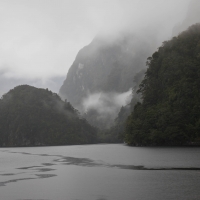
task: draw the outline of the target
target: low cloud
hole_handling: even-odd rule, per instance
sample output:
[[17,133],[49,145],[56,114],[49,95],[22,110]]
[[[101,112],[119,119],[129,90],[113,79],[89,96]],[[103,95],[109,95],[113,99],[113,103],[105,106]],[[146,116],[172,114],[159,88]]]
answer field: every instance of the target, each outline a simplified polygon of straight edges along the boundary
[[101,92],[102,93],[97,93],[89,94],[83,101],[82,106],[83,104],[83,109],[86,113],[92,109],[92,110],[96,110],[100,116],[103,115],[114,115],[116,116],[119,111],[121,107],[126,105],[130,102],[132,95],[132,91],[131,89],[126,92],[122,93],[111,92],[107,93]]
[[[188,6],[191,0],[121,0],[74,0],[76,1],[68,0],[51,0],[47,1],[33,0],[10,0],[8,1],[0,1],[0,14],[1,12],[0,25],[1,29],[0,34],[0,70],[5,71],[0,75],[4,79],[12,81],[15,80],[29,80],[32,82],[39,79],[41,83],[45,82],[49,82],[53,79],[66,76],[68,70],[73,62],[78,51],[84,46],[90,43],[93,38],[98,34],[108,37],[108,42],[113,40],[124,32],[134,32],[135,35],[139,35],[143,39],[150,40],[154,37],[157,41],[156,45],[160,46],[161,42],[170,38],[172,34],[172,28],[178,23],[182,22],[186,15]],[[195,6],[199,0],[193,0]],[[199,16],[198,8],[195,16]],[[39,87],[43,87],[42,83]],[[190,20],[192,23],[194,20]]]
[[91,0],[80,0],[76,1],[66,0],[60,0],[59,3],[54,0],[45,1],[33,0],[25,1],[27,0],[10,0],[0,2],[1,17],[0,22],[1,29],[0,36],[0,57],[0,70],[6,66],[8,72],[4,75],[8,78],[26,78],[33,79],[37,78],[45,80],[54,77],[66,75],[69,67],[73,62],[76,55],[80,48],[88,44],[97,33],[111,35],[122,32],[133,31],[140,35],[143,34],[145,38],[151,32],[161,38],[161,42],[167,36],[171,35],[171,31],[175,24],[183,20],[188,4],[190,0],[153,0],[149,1],[145,0],[99,0],[95,1]]

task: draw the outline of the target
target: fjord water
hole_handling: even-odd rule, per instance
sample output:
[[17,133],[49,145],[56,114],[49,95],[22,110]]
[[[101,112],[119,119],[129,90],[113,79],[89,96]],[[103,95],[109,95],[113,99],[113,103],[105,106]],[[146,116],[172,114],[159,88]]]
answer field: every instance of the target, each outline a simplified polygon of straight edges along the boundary
[[103,144],[99,145],[85,145],[67,146],[45,147],[13,148],[0,148],[0,199],[5,200],[86,200],[176,200],[187,200],[200,199],[200,192],[199,188],[200,182],[200,148],[159,148],[129,147],[122,144]]

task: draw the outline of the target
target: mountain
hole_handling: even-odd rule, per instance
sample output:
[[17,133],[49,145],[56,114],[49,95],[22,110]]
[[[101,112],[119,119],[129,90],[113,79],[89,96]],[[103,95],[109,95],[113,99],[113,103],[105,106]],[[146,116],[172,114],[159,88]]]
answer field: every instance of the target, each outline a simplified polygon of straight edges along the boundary
[[114,121],[114,125],[106,132],[105,132],[104,136],[105,140],[111,141],[114,142],[123,142],[125,134],[125,123],[128,117],[131,113],[133,111],[134,107],[137,103],[137,102],[141,102],[141,95],[137,93],[137,91],[139,88],[139,86],[144,77],[145,71],[147,70],[143,69],[145,70],[142,70],[134,76],[133,82],[134,84],[132,85],[134,85],[132,89],[132,98],[130,102],[126,105],[121,107],[121,108],[117,116]]
[[[84,100],[97,93],[100,93],[99,101],[103,101],[103,99],[110,99],[104,96],[110,96],[114,93],[120,94],[128,91],[133,85],[133,79],[136,73],[147,67],[145,63],[147,57],[152,53],[154,42],[145,38],[131,34],[122,34],[116,37],[97,36],[90,44],[79,51],[74,62],[68,72],[66,79],[60,89],[59,95],[64,99],[66,99],[76,108],[82,112],[86,112],[86,117],[90,123],[99,127],[99,128],[108,127],[116,116],[122,105],[118,106],[114,114],[104,114],[103,118],[100,111],[97,108],[98,106],[87,109],[84,106]],[[103,103],[107,105],[107,102]]]
[[56,93],[53,93],[47,89],[40,89],[26,85],[22,85],[16,87],[5,94],[4,94],[0,100],[0,146],[27,146],[50,145],[84,144],[94,143],[96,139],[96,129],[90,126],[87,121],[81,118],[76,110],[72,107],[70,103],[62,101]]
[[200,139],[200,69],[200,24],[191,25],[188,30],[183,32],[179,35],[164,43],[147,61],[148,68],[145,74],[145,77],[141,83],[138,91],[142,98],[142,102],[136,104],[133,111],[126,121],[126,133],[125,140],[127,144],[140,146],[141,145],[190,145],[199,143]]

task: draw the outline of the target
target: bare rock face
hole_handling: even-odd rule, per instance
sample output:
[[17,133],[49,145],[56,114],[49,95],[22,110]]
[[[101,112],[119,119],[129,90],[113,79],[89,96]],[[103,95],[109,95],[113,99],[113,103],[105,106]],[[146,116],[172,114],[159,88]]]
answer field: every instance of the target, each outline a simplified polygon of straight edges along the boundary
[[130,34],[127,34],[111,40],[108,38],[96,37],[90,44],[79,51],[77,56],[74,62],[68,72],[67,77],[62,86],[59,93],[62,98],[68,100],[71,104],[77,108],[80,108],[83,100],[88,94],[92,94],[98,92],[115,92],[122,93],[129,90],[133,85],[133,78],[135,74],[146,67],[145,63],[148,56],[150,56],[152,47],[151,44],[137,37]]
[[[141,70],[146,68],[146,59],[150,56],[152,51],[155,50],[155,43],[153,39],[150,40],[141,36],[137,36],[129,33],[130,34],[122,34],[116,37],[103,37],[97,36],[90,44],[79,51],[75,60],[68,72],[66,79],[60,89],[59,94],[63,99],[67,99],[73,106],[86,115],[84,115],[91,124],[100,128],[104,126],[107,128],[112,125],[113,122],[122,105],[120,104],[110,112],[100,113],[97,107],[99,103],[91,108],[87,109],[84,106],[84,102],[91,96],[98,93],[103,94],[100,96],[108,96],[125,93],[133,87],[133,77]],[[102,98],[98,101],[102,102]],[[102,106],[107,102],[103,102]]]

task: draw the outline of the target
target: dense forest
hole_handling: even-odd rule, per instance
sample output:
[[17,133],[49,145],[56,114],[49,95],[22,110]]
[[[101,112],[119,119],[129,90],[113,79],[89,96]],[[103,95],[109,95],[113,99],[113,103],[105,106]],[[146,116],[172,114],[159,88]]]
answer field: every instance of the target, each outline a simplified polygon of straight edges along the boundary
[[14,88],[0,98],[0,146],[26,146],[49,145],[83,144],[95,143],[96,139],[96,129],[89,125],[86,120],[81,118],[77,110],[74,109],[69,102],[61,100],[57,94],[53,93],[47,89],[40,89],[26,85],[22,85]]
[[135,106],[133,111],[126,121],[125,142],[130,145],[134,145],[138,146],[143,145],[186,145],[197,144],[200,140],[200,24],[195,24],[177,36],[168,41],[164,42],[162,46],[150,57],[147,60],[147,64],[148,68],[145,74],[145,76],[139,87],[138,92],[141,96],[143,102],[138,102]]

